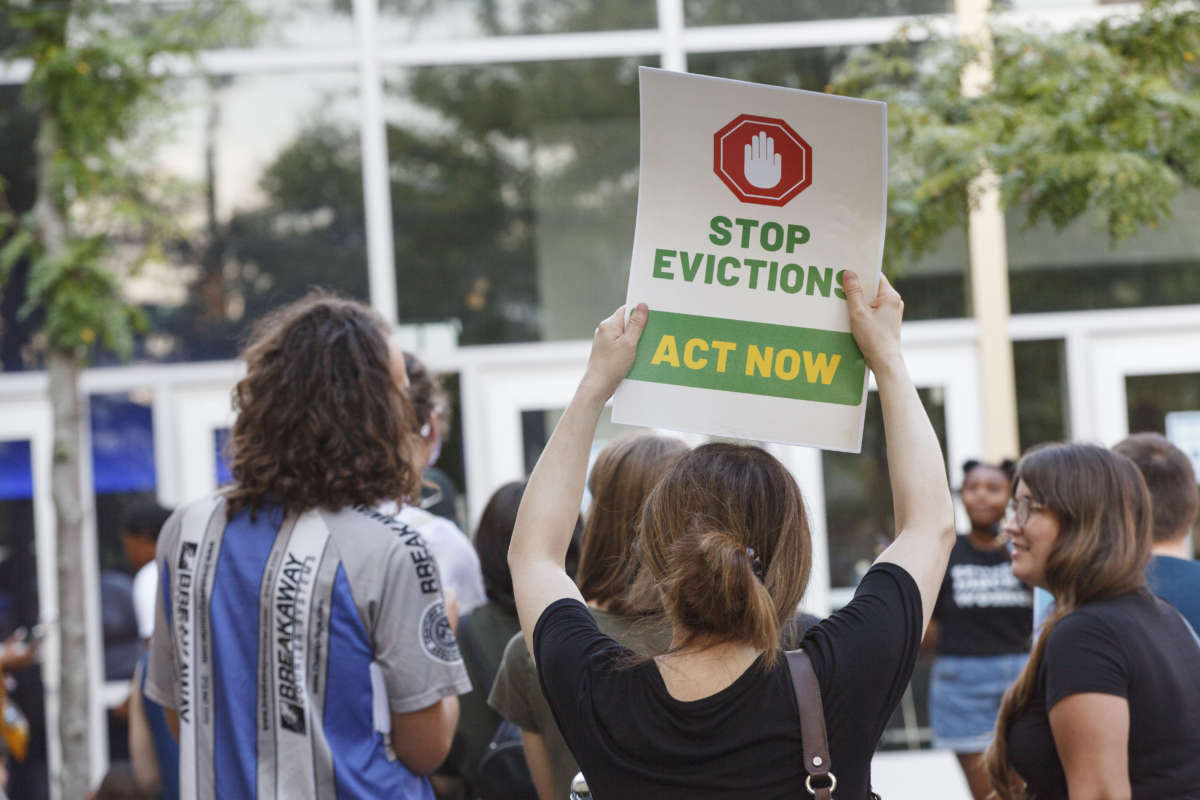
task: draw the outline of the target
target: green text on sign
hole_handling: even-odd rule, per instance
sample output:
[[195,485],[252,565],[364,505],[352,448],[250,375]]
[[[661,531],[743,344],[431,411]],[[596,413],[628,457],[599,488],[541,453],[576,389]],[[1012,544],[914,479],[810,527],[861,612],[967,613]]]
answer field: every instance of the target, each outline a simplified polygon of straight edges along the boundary
[[861,402],[866,363],[849,333],[651,310],[629,379],[693,387],[857,406]]

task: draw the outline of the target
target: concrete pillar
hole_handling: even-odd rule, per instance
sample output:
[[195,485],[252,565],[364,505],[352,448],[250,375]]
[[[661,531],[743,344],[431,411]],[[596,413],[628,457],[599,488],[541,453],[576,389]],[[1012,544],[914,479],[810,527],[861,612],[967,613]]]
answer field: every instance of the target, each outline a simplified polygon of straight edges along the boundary
[[[972,183],[972,196],[977,200],[970,212],[968,227],[970,299],[979,334],[978,344],[982,405],[984,457],[992,461],[1019,455],[1016,397],[1012,345],[1008,330],[1010,304],[1004,216],[1001,207],[996,175],[986,170]],[[993,76],[990,54],[991,38],[987,23],[989,0],[955,0],[956,17],[960,33],[983,44],[982,57],[963,71],[962,82],[964,93],[976,95],[986,92]]]

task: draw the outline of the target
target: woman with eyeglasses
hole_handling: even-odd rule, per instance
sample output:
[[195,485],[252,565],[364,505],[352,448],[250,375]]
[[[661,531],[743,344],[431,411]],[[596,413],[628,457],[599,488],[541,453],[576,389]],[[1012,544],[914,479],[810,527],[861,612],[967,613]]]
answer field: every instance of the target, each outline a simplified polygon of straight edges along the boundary
[[[673,634],[668,652],[643,660],[600,631],[562,566],[572,520],[578,512],[592,439],[604,404],[631,367],[648,311],[640,304],[626,323],[620,311],[598,326],[584,377],[531,475],[509,552],[521,628],[555,718],[595,797],[601,800],[711,798],[771,800],[804,796],[806,771],[797,705],[787,658],[781,658],[779,630],[794,614],[806,587],[812,560],[811,539],[799,487],[781,463],[762,448],[713,442],[692,450],[667,472],[645,501],[638,530],[642,565],[657,585]],[[940,446],[906,369],[899,344],[902,301],[884,278],[869,303],[856,276],[847,270],[844,281],[851,331],[876,378],[883,414],[898,537],[867,572],[849,605],[807,630],[801,641],[815,672],[827,727],[832,781],[809,784],[841,800],[867,800],[871,758],[885,726],[907,686],[954,540],[953,509]]]
[[1011,498],[1012,460],[994,464],[971,459],[963,465],[963,481],[960,493],[971,527],[955,541],[925,644],[935,647],[936,656],[932,668],[929,698],[930,721],[934,732],[934,747],[955,752],[974,800],[986,800],[992,789],[981,757],[991,740],[1002,697],[1021,671],[1028,656],[1032,623],[1032,591],[1013,576],[1005,538],[1001,530],[1007,502]]
[[1017,465],[1015,493],[1004,525],[1013,545],[1013,574],[1026,583],[1052,592],[1055,608],[1042,626],[1027,666],[1002,703],[994,739],[985,759],[999,800],[1078,800],[1082,798],[1130,798],[1134,800],[1190,800],[1200,795],[1200,644],[1177,611],[1147,590],[1145,571],[1152,542],[1151,499],[1139,469],[1128,458],[1093,445],[1057,444],[1030,451]]

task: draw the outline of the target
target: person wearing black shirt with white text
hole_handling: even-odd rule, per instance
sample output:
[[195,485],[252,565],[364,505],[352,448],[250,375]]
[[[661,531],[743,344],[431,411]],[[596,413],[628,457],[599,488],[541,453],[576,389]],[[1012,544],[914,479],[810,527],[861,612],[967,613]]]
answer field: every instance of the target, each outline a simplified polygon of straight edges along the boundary
[[[640,518],[642,564],[657,581],[673,633],[669,652],[643,662],[599,631],[563,568],[563,557],[582,494],[590,446],[603,405],[631,367],[648,311],[640,304],[625,324],[621,310],[598,326],[585,375],[531,475],[509,552],[521,626],[555,717],[596,798],[794,798],[803,792],[805,777],[797,707],[786,659],[780,658],[779,627],[792,617],[804,591],[811,566],[811,542],[800,490],[782,464],[760,448],[721,443],[703,445],[685,456],[650,494]],[[865,800],[869,794],[871,754],[908,681],[954,540],[953,510],[939,444],[910,379],[900,351],[901,298],[883,277],[870,304],[855,273],[845,272],[844,284],[852,333],[876,377],[883,411],[898,538],[877,560],[846,607],[808,630],[802,639],[820,686],[838,800]]]
[[972,529],[957,538],[925,641],[936,645],[936,658],[932,666],[929,705],[935,747],[955,751],[974,800],[985,800],[992,790],[981,757],[990,741],[1003,694],[1018,676],[1027,658],[1032,627],[1032,591],[1014,577],[1000,527],[1011,492],[1012,460],[994,465],[971,459],[964,464],[961,496]]

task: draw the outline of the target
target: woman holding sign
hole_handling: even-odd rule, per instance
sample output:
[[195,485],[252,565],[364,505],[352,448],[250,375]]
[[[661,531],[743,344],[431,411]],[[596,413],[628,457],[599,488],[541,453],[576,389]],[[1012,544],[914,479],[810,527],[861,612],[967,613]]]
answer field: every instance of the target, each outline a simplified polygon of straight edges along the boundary
[[[806,780],[799,720],[788,662],[779,651],[779,629],[799,605],[811,568],[811,541],[800,490],[783,465],[759,448],[722,443],[701,446],[683,458],[651,493],[642,512],[640,544],[645,568],[656,578],[672,628],[671,648],[664,656],[642,661],[598,630],[562,565],[582,493],[590,446],[601,409],[630,368],[649,311],[639,304],[626,324],[620,311],[599,325],[584,378],[532,473],[509,552],[521,626],[555,716],[596,797],[794,798]],[[867,303],[857,277],[847,271],[844,282],[854,338],[876,376],[884,416],[898,536],[864,578],[848,606],[809,630],[801,641],[815,672],[827,724],[830,762],[839,800],[862,800],[869,795],[869,762],[885,725],[907,685],[954,540],[953,513],[940,447],[908,374],[900,351],[901,298],[883,278],[875,302]]]

